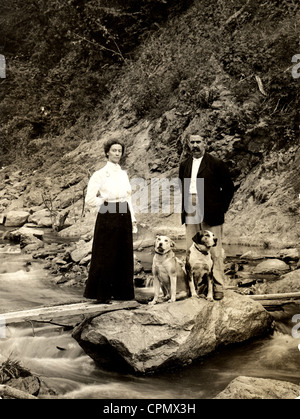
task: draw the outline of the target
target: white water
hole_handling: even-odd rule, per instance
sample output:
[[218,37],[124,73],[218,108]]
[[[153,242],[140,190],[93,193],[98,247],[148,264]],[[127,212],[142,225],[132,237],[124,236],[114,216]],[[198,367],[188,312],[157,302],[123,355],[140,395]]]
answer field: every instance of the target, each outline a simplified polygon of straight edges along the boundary
[[[71,332],[64,331],[62,327],[38,323],[6,327],[6,337],[0,340],[0,353],[3,360],[9,357],[20,361],[23,366],[40,376],[45,383],[59,394],[59,398],[116,399],[192,399],[211,398],[224,389],[232,379],[240,375],[279,379],[300,384],[300,352],[298,348],[300,340],[292,337],[291,330],[294,325],[291,321],[293,315],[300,312],[300,305],[291,307],[285,314],[285,320],[278,323],[278,329],[273,336],[235,347],[224,349],[181,370],[147,377],[139,377],[129,374],[121,374],[103,371],[86,355],[71,336]],[[81,301],[82,290],[59,289],[38,262],[28,263],[28,258],[16,253],[11,250],[6,254],[2,249],[0,256],[0,303],[1,311],[12,311],[70,301]],[[278,313],[279,318],[283,317]]]

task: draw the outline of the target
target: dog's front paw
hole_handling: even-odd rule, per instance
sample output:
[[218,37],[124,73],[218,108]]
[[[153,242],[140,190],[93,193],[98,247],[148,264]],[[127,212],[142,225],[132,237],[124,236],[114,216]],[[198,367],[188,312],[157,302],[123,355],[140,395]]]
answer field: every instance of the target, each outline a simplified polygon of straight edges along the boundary
[[191,298],[198,299],[199,298],[198,294],[194,293],[196,294],[192,294],[191,297]]
[[176,301],[176,298],[171,298],[166,302],[171,303]]
[[148,305],[152,306],[156,304],[156,302],[157,301],[153,300],[149,302],[148,301]]
[[211,296],[207,296],[206,299],[207,301],[212,302],[214,301],[213,297]]

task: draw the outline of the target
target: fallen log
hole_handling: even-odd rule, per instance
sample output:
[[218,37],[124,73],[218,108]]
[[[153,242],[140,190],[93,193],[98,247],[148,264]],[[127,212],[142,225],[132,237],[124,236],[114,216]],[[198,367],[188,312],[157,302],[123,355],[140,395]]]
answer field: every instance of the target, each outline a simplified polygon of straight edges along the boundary
[[18,323],[28,321],[44,321],[52,322],[56,318],[69,317],[73,316],[98,315],[105,312],[126,309],[132,309],[137,307],[141,304],[135,301],[125,301],[123,302],[115,302],[111,304],[96,304],[88,302],[54,306],[43,307],[21,311],[1,313],[0,315],[2,323],[6,325],[13,323]]
[[259,303],[269,312],[280,311],[284,311],[284,307],[288,305],[293,303],[293,300],[267,300],[269,301],[263,300],[258,300]]
[[284,306],[295,302],[299,302],[300,298],[300,292],[295,292],[293,293],[287,293],[269,294],[251,295],[247,295],[247,297],[249,297],[254,300],[258,301],[266,310],[270,312],[273,311],[277,311],[284,310]]
[[268,294],[264,294],[250,295],[246,296],[249,297],[253,299],[254,300],[273,300],[292,299],[300,299],[300,292],[292,292],[290,293],[286,293]]
[[0,398],[4,397],[16,399],[38,399],[37,397],[18,389],[11,387],[7,385],[0,385]]

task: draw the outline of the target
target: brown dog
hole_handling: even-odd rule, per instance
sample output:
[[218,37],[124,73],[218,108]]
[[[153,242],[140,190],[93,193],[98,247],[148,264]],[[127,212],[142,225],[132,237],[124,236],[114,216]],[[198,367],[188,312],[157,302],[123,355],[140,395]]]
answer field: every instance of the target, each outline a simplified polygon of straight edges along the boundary
[[148,304],[153,305],[157,303],[159,297],[160,289],[162,289],[165,301],[172,302],[182,298],[188,297],[191,295],[189,287],[189,282],[185,271],[172,249],[175,245],[173,241],[169,237],[162,235],[157,235],[155,242],[155,254],[153,258],[152,271],[153,275],[154,297],[152,301]]
[[188,251],[186,261],[186,270],[189,280],[192,297],[203,295],[207,292],[206,298],[210,301],[213,301],[213,263],[210,252],[211,247],[216,246],[217,240],[211,231],[206,230],[198,233],[193,237],[193,244]]

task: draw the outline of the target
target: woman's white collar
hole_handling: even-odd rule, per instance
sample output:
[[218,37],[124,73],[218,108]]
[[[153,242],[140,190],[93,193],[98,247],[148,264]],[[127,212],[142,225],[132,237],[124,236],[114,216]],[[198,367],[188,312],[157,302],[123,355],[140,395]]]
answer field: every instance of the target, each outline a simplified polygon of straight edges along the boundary
[[121,169],[120,165],[118,163],[114,163],[109,161],[107,161],[107,165],[108,169],[110,169],[115,170],[113,171],[119,170]]

